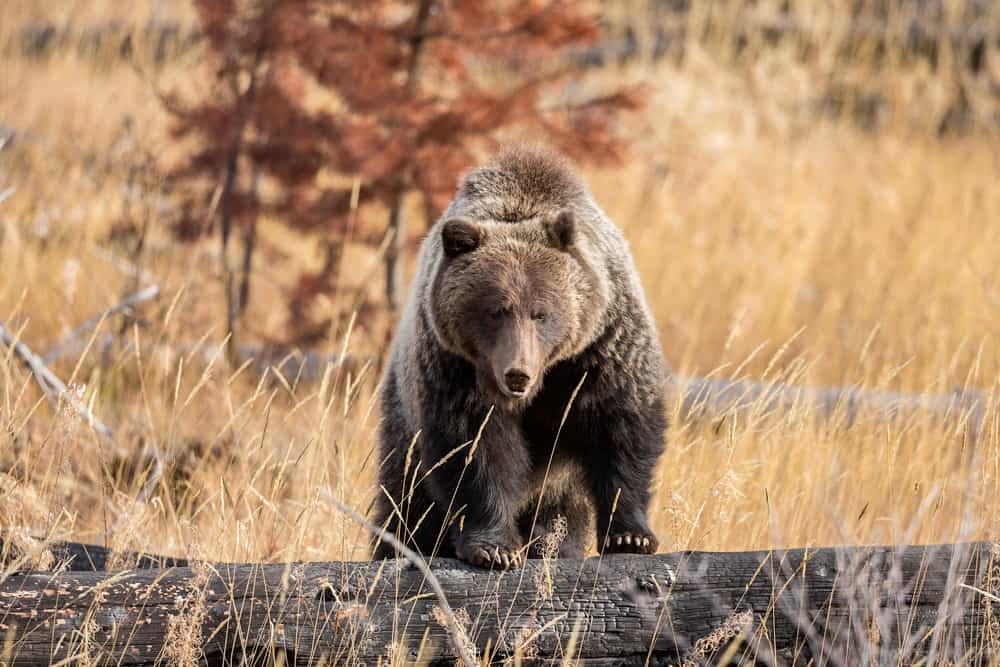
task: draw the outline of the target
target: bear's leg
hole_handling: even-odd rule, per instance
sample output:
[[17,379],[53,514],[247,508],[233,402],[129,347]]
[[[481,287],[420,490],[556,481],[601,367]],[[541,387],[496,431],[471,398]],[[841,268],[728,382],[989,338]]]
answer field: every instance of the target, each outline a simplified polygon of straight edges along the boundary
[[[494,414],[478,436],[465,433],[449,433],[439,427],[427,431],[428,460],[437,461],[429,478],[431,495],[437,506],[445,508],[449,523],[442,528],[444,539],[451,539],[458,557],[477,566],[504,568],[520,566],[523,558],[523,545],[516,521],[516,509],[523,494],[530,463],[527,447],[515,423],[507,423],[502,415]],[[475,447],[470,456],[468,451],[452,452],[457,444],[474,442]]]
[[[372,522],[393,535],[405,545],[425,558],[434,556],[451,557],[455,555],[450,541],[438,542],[437,537],[444,518],[443,509],[433,502],[426,480],[420,482],[426,473],[426,467],[420,463],[421,457],[408,425],[403,418],[394,375],[389,374],[382,397],[383,417],[379,426],[379,486],[374,504]],[[398,558],[397,550],[391,544],[373,536],[373,559]]]
[[586,496],[578,489],[563,487],[544,494],[539,508],[537,498],[523,510],[519,518],[519,524],[522,540],[529,545],[528,558],[554,557],[578,559],[583,558],[589,537],[593,531],[592,509]]
[[648,525],[647,512],[651,497],[651,484],[656,465],[664,445],[665,420],[659,405],[646,410],[602,416],[588,461],[587,475],[593,492],[596,514],[596,534],[598,549],[601,553],[654,553],[658,547],[658,540]]

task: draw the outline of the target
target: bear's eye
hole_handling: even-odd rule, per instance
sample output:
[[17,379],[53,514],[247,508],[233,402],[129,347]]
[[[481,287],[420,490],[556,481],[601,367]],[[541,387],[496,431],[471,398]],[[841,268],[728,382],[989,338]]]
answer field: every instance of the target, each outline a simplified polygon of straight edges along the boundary
[[547,319],[547,313],[541,310],[537,310],[532,313],[531,318],[536,321],[543,322]]
[[508,310],[505,308],[496,308],[489,313],[491,318],[495,320],[499,320],[503,318],[507,314]]

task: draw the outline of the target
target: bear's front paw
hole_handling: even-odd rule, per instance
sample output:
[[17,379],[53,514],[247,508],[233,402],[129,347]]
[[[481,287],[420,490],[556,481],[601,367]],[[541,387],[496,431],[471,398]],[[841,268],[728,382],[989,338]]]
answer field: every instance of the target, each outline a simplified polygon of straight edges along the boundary
[[655,553],[659,545],[656,536],[650,531],[640,531],[616,532],[610,534],[606,537],[602,553],[607,554],[618,553],[651,554]]
[[464,541],[457,551],[460,559],[479,567],[486,568],[508,569],[522,566],[524,557],[523,550],[520,544],[513,542],[504,542],[487,539],[469,539]]

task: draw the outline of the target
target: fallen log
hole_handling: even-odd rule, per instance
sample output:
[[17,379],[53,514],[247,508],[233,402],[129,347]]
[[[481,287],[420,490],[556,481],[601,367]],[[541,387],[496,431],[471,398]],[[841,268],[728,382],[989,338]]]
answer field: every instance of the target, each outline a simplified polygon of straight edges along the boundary
[[[997,655],[994,627],[1000,571],[999,552],[986,542],[951,545],[808,549],[738,553],[683,552],[653,556],[616,556],[584,560],[532,560],[522,569],[500,573],[477,569],[449,559],[432,563],[434,572],[481,658],[497,661],[517,654],[532,663],[571,659],[587,664],[716,664],[729,659],[771,664],[910,664],[916,661],[978,663]],[[119,572],[30,573],[10,576],[0,584],[0,633],[7,638],[5,654],[13,665],[49,664],[76,655],[92,662],[138,665],[178,661],[178,650],[210,664],[279,655],[294,664],[376,664],[379,659],[436,662],[455,659],[437,604],[422,575],[405,561],[250,565],[226,564]]]
[[977,438],[988,424],[987,416],[992,396],[985,391],[959,387],[951,393],[923,394],[873,390],[850,386],[836,387],[812,387],[776,382],[714,378],[673,376],[667,384],[678,403],[679,414],[685,419],[694,420],[708,418],[717,419],[741,413],[761,415],[806,410],[826,420],[839,420],[847,428],[867,417],[879,422],[887,422],[921,413],[929,414],[963,431],[972,439]]
[[[114,554],[112,549],[103,546],[73,542],[59,542],[49,545],[39,540],[36,551],[47,551],[55,570],[62,572],[98,572],[108,570],[113,560],[122,563],[128,563],[137,569],[149,569],[188,566],[187,559],[136,552]],[[0,539],[0,566],[16,570],[25,568],[22,562],[29,563],[38,560],[38,554],[30,550]]]

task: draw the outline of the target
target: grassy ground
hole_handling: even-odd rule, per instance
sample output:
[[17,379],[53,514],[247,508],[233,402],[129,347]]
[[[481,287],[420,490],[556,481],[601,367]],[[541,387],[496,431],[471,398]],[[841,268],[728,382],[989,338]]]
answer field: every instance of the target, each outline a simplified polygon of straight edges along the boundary
[[[38,61],[7,51],[0,58],[0,122],[26,132],[0,155],[0,188],[18,188],[0,207],[0,317],[39,353],[94,313],[120,300],[136,283],[107,259],[106,250],[127,256],[130,248],[107,237],[123,216],[150,222],[152,231],[141,265],[156,276],[164,295],[142,311],[145,323],[122,330],[111,320],[98,330],[117,334],[119,346],[104,359],[95,349],[58,360],[52,367],[116,433],[112,443],[98,438],[75,409],[50,406],[20,362],[5,351],[0,358],[0,530],[23,542],[54,536],[219,560],[364,559],[364,536],[331,506],[331,497],[365,509],[374,492],[375,364],[330,369],[322,381],[263,380],[182,345],[221,343],[223,305],[214,244],[186,248],[170,243],[154,196],[122,189],[136,155],[121,134],[126,113],[134,120],[132,142],[162,161],[174,155],[152,87],[189,83],[195,55],[156,70],[64,51]],[[943,393],[961,385],[992,391],[1000,370],[1000,188],[1000,138],[984,129],[942,139],[935,130],[954,89],[948,77],[917,66],[875,71],[788,49],[762,50],[756,58],[734,59],[717,49],[692,44],[684,64],[637,64],[606,75],[647,81],[653,90],[648,109],[628,122],[638,141],[631,161],[621,169],[586,172],[598,201],[625,230],[634,251],[669,362],[681,372]],[[925,542],[994,537],[1000,525],[1000,432],[991,416],[985,436],[973,444],[954,428],[922,418],[892,424],[816,425],[803,413],[700,424],[677,423],[669,433],[651,514],[664,549],[738,550],[819,544]],[[318,249],[266,224],[262,232],[269,258],[255,278],[249,328],[264,338],[282,334],[282,290],[303,263],[316,262]],[[847,79],[877,81],[892,105],[877,132],[813,111],[832,70]],[[48,12],[62,22],[105,15],[110,2],[6,3],[0,13],[0,41],[7,42],[20,22]],[[377,356],[385,321],[367,330],[335,331],[325,348]],[[165,477],[142,494],[154,451],[168,461]],[[350,274],[362,281],[376,258],[359,251],[350,255]]]

